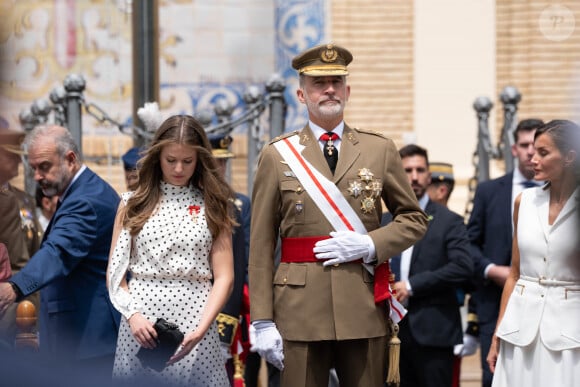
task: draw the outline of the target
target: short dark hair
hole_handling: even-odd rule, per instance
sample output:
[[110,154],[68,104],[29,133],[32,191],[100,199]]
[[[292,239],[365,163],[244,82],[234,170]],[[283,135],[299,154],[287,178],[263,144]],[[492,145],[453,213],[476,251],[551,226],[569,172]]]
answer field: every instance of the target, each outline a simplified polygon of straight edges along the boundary
[[401,158],[402,159],[406,157],[416,156],[416,155],[424,157],[426,161],[427,166],[429,166],[429,164],[428,153],[426,149],[415,144],[409,144],[399,149],[399,154]]
[[447,198],[449,198],[454,189],[454,181],[448,180],[442,180],[444,181],[437,180],[433,180],[432,178],[430,185],[435,186],[433,187],[438,187],[442,185],[444,185],[447,187],[448,191]]
[[520,121],[515,130],[513,134],[514,138],[514,143],[517,143],[520,131],[521,132],[529,132],[535,130],[540,127],[544,125],[544,122],[540,119],[532,118],[528,118],[530,119],[525,119]]

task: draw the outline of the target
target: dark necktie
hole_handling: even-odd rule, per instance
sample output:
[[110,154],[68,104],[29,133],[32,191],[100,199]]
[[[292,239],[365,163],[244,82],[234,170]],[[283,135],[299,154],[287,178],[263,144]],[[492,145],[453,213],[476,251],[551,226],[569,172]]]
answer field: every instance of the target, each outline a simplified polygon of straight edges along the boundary
[[522,182],[521,181],[521,185],[525,186],[523,187],[526,188],[530,188],[537,187],[538,185],[537,183],[531,180],[527,180]]
[[323,134],[320,138],[320,140],[326,142],[323,149],[323,153],[331,171],[333,175],[337,164],[338,156],[338,151],[335,147],[333,142],[340,138],[338,135],[332,132],[328,132]]

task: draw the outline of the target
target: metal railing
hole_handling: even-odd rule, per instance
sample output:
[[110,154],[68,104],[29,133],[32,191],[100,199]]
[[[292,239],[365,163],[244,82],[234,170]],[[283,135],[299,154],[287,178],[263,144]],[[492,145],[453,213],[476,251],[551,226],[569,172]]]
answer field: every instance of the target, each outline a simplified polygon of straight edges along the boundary
[[513,144],[513,133],[517,124],[517,110],[518,104],[521,100],[521,95],[517,89],[512,86],[506,86],[500,94],[500,99],[503,105],[503,116],[504,120],[498,143],[495,147],[492,143],[489,127],[489,114],[494,105],[488,97],[479,97],[474,101],[473,106],[476,112],[478,121],[477,143],[475,151],[472,158],[472,163],[474,167],[474,176],[468,180],[468,199],[464,215],[465,220],[467,221],[471,213],[476,188],[479,183],[490,179],[490,159],[504,160],[506,173],[511,172],[514,168],[515,161],[510,150]]
[[[235,117],[231,116],[235,108],[224,99],[218,100],[214,106],[213,113],[202,110],[195,115],[200,121],[208,134],[229,134],[237,128],[247,124],[248,178],[248,192],[251,192],[255,167],[258,155],[265,142],[265,137],[272,138],[284,133],[287,104],[284,97],[285,84],[283,78],[274,73],[265,85],[265,94],[256,86],[250,86],[243,95],[244,109],[242,113]],[[82,75],[76,74],[70,74],[64,79],[63,86],[59,86],[52,90],[48,99],[36,99],[29,109],[24,109],[19,116],[20,122],[25,131],[30,131],[38,124],[54,123],[68,128],[82,153],[82,114],[83,110],[101,124],[106,123],[118,129],[121,133],[131,136],[136,144],[148,144],[154,136],[152,132],[134,125],[121,123],[114,119],[103,109],[96,104],[86,100],[83,94],[86,84]],[[269,130],[266,137],[261,126],[261,117],[267,107],[269,111]],[[30,174],[26,172],[25,183],[26,191],[33,194],[35,187],[35,183]],[[211,125],[214,113],[217,118],[217,124]]]

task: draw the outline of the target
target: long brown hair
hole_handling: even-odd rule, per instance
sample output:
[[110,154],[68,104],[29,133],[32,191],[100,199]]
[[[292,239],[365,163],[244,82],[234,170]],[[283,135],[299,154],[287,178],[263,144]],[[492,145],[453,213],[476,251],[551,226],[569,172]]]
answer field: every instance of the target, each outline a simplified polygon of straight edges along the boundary
[[179,144],[193,146],[197,153],[197,162],[190,184],[202,191],[206,209],[205,213],[210,231],[214,240],[222,232],[232,232],[232,227],[236,224],[233,212],[233,207],[231,199],[235,194],[218,169],[211,151],[211,147],[202,125],[193,117],[188,115],[175,115],[165,120],[157,130],[151,144],[144,152],[138,164],[139,184],[133,195],[127,202],[123,219],[123,226],[128,229],[133,236],[139,233],[146,222],[155,210],[161,198],[161,191],[162,171],[160,163],[161,150],[168,144]]

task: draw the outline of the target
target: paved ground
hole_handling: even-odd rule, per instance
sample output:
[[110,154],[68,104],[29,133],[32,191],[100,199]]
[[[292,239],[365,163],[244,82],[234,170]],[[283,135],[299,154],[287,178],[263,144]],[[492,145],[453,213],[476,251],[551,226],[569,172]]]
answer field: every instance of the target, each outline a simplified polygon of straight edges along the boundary
[[[463,358],[462,363],[461,374],[460,387],[481,387],[481,377],[480,356],[479,351],[473,355]],[[267,386],[266,382],[267,378],[265,371],[266,367],[262,367],[260,374],[259,387]]]
[[480,354],[478,350],[474,355],[469,356],[462,358],[461,375],[461,380],[460,387],[481,387],[481,377]]

